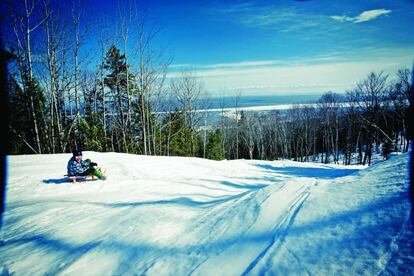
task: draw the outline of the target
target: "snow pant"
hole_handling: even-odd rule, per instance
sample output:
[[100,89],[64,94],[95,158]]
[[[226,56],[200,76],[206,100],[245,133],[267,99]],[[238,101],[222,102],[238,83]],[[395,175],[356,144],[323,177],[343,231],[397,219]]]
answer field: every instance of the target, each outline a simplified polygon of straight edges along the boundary
[[[103,181],[106,177],[103,174],[101,170],[98,168],[93,167],[95,166],[90,166],[88,170],[81,174],[80,175],[84,176],[91,175],[95,176],[99,179],[103,179]],[[91,162],[90,159],[87,159],[84,161],[89,163]]]

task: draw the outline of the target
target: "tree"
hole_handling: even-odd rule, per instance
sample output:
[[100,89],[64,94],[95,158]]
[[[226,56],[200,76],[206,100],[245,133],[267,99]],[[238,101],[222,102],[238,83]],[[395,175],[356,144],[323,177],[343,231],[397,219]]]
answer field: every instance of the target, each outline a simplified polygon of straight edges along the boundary
[[222,135],[220,130],[216,129],[215,131],[211,132],[208,138],[208,140],[206,148],[206,158],[214,160],[223,160],[224,158],[224,153],[222,149],[221,142],[222,144]]
[[97,151],[102,151],[102,140],[99,138],[101,137],[100,132],[102,129],[99,124],[96,124],[96,122],[92,120],[89,124],[86,119],[82,118],[80,124],[80,131],[82,132],[84,139],[81,141],[83,141],[83,145],[79,145],[83,148],[87,148],[88,150]]
[[184,111],[177,110],[171,114],[172,115],[164,120],[169,120],[170,128],[164,130],[170,133],[165,135],[170,137],[166,146],[168,147],[168,156],[195,156],[193,152],[195,148],[198,152],[199,147],[199,143],[194,143],[193,139],[194,136],[193,131],[187,124],[185,118]]
[[29,105],[27,108],[31,114],[32,126],[34,132],[36,152],[42,153],[42,145],[40,141],[40,131],[39,124],[40,124],[36,108],[36,99],[32,98],[33,90],[39,88],[38,85],[37,80],[34,80],[33,67],[32,36],[45,21],[47,19],[40,16],[39,9],[40,5],[37,1],[34,0],[30,1],[19,1],[10,5],[10,17],[15,37],[14,49],[16,50],[17,64],[18,70],[20,74],[21,84],[23,88],[23,92],[28,95]]
[[110,42],[110,35],[107,31],[107,28],[103,27],[108,20],[101,19],[99,31],[99,53],[100,63],[97,70],[96,75],[97,75],[96,80],[96,84],[97,94],[101,103],[101,106],[99,112],[102,123],[103,131],[103,150],[105,151],[109,149],[108,129],[108,125],[109,119],[108,121],[107,98],[107,94],[105,88],[106,88],[105,81],[105,71],[106,63],[105,65],[106,54],[105,50],[110,47],[111,43]]
[[389,115],[391,117],[394,135],[394,144],[397,145],[400,141],[401,151],[408,151],[408,147],[409,145],[408,140],[407,125],[405,113],[408,107],[410,95],[409,95],[411,86],[410,83],[410,77],[411,73],[409,69],[399,69],[397,73],[397,80],[393,84],[390,90],[389,95],[389,99],[392,103],[392,114]]
[[255,139],[256,131],[257,129],[255,125],[255,121],[253,117],[248,115],[243,111],[241,111],[240,119],[239,123],[240,127],[240,134],[241,140],[242,142],[240,147],[241,151],[243,157],[246,157],[250,159],[253,159],[254,150],[256,146]]
[[119,49],[113,44],[106,54],[105,64],[104,67],[108,72],[104,80],[106,86],[110,87],[111,93],[111,110],[113,113],[117,124],[112,129],[113,134],[112,137],[112,148],[114,148],[114,142],[120,142],[118,141],[114,141],[114,136],[120,138],[121,144],[117,146],[118,150],[123,151],[128,153],[129,147],[127,134],[130,126],[127,119],[128,97],[126,87],[127,81],[127,77],[129,77],[131,83],[133,80],[133,76],[127,74],[127,67],[129,66],[125,61],[125,56],[121,54]]
[[323,94],[319,102],[320,117],[323,123],[321,127],[323,132],[323,137],[325,152],[325,163],[329,163],[329,154],[332,154],[334,163],[338,164],[339,158],[339,119],[340,105],[339,107],[340,98],[337,94],[330,92]]
[[[133,53],[131,57],[136,58],[137,68],[137,72],[135,75],[137,86],[136,88],[138,96],[136,102],[138,107],[138,111],[137,115],[140,117],[143,151],[144,154],[156,154],[156,135],[158,127],[155,126],[155,114],[152,113],[152,104],[151,100],[157,101],[162,95],[165,80],[168,66],[172,60],[164,60],[163,52],[154,50],[151,43],[158,33],[159,29],[149,26],[149,19],[147,11],[145,9],[144,12],[139,14],[135,11],[130,19],[133,25],[136,29],[135,35],[130,35],[133,42]],[[124,34],[126,34],[127,28],[124,28]],[[128,37],[124,36],[123,40]]]
[[201,119],[200,113],[198,112],[200,105],[200,99],[204,92],[204,88],[201,82],[190,72],[182,72],[182,77],[172,82],[171,89],[176,97],[177,101],[179,105],[179,109],[183,112],[184,119],[187,127],[191,130],[190,134],[190,138],[189,145],[191,152],[192,157],[198,154],[198,144],[199,143],[198,136],[196,132],[196,128],[199,124]]
[[66,62],[66,58],[68,51],[68,47],[66,47],[66,25],[62,15],[62,9],[57,9],[52,5],[52,1],[48,0],[44,0],[44,11],[46,20],[44,25],[46,50],[46,61],[45,59],[46,68],[45,91],[48,96],[47,100],[49,108],[48,132],[50,136],[49,141],[51,152],[61,152],[65,151],[65,145],[70,138],[70,134],[65,133],[66,112],[68,108],[67,103],[66,95],[68,91],[71,83],[65,75],[68,72],[65,70]]
[[[10,99],[11,118],[9,126],[10,126],[13,135],[17,138],[10,141],[14,141],[12,149],[16,153],[40,153],[37,146],[47,141],[47,136],[43,135],[46,133],[39,133],[39,137],[36,136],[36,131],[33,127],[32,121],[43,122],[45,107],[45,99],[43,90],[35,79],[33,79],[28,83],[28,87],[24,90],[19,86],[19,84],[12,79],[11,82],[11,86],[9,89],[11,95],[9,95]],[[38,130],[46,129],[40,125],[41,126]],[[44,141],[40,140],[40,136],[44,138]],[[32,108],[33,112],[27,112],[27,110],[31,110]],[[35,119],[31,117],[35,115]]]

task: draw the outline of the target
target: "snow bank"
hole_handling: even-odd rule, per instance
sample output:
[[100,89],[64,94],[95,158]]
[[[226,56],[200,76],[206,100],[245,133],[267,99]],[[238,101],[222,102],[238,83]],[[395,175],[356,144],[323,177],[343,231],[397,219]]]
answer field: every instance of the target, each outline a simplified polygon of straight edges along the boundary
[[253,160],[213,161],[194,158],[140,156],[116,153],[84,152],[84,157],[89,158],[108,170],[108,180],[72,184],[63,177],[69,154],[8,156],[8,179],[6,207],[0,252],[0,269],[19,275],[32,274],[95,275],[121,275],[128,274],[167,275],[316,274],[374,274],[413,273],[414,262],[412,226],[409,219],[407,154],[399,155],[368,168],[353,166],[328,165],[287,161],[259,161]]

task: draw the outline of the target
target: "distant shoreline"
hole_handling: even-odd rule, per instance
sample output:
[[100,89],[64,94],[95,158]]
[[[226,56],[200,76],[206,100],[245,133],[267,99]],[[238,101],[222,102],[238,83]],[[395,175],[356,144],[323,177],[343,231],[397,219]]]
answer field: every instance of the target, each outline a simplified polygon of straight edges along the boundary
[[[237,103],[237,107],[243,107],[270,106],[275,106],[297,104],[316,103],[324,93],[314,93],[312,94],[304,94],[282,95],[254,95],[240,96]],[[201,101],[206,101],[210,108],[202,108],[205,109],[212,109],[233,108],[236,106],[236,96],[228,96],[226,97],[216,97],[201,99]]]
[[[201,105],[203,105],[196,110],[197,113],[202,113],[206,112],[211,113],[218,113],[222,112],[227,114],[224,116],[235,116],[233,115],[236,111],[240,112],[243,111],[248,112],[271,111],[275,110],[284,111],[288,110],[294,107],[302,108],[309,107],[316,107],[319,100],[324,93],[319,94],[278,95],[242,96],[236,101],[237,97],[233,96],[208,98],[200,99]],[[158,114],[168,113],[170,111],[159,111]],[[336,94],[343,95],[338,93]]]
[[205,109],[201,109],[196,111],[199,112],[235,112],[236,108],[239,111],[262,111],[283,110],[287,110],[292,108],[293,107],[303,108],[308,107],[316,107],[317,103],[307,103],[305,104],[282,104],[276,105],[260,106],[256,106],[234,107],[223,108]]

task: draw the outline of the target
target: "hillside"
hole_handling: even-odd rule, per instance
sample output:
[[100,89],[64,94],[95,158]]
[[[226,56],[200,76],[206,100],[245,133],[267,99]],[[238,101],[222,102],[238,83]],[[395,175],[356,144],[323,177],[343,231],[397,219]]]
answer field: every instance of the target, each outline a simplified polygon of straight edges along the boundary
[[141,275],[216,275],[301,274],[322,275],[345,274],[413,274],[414,270],[413,230],[409,218],[407,154],[395,155],[390,159],[370,167],[330,165],[284,161],[265,161],[249,160],[215,161],[193,158],[140,156],[116,153],[84,152],[84,158],[90,158],[108,170],[108,179],[104,181],[93,181],[71,184],[63,178],[70,154],[8,156],[7,200],[0,251],[0,271],[22,275],[130,275],[134,273]]

